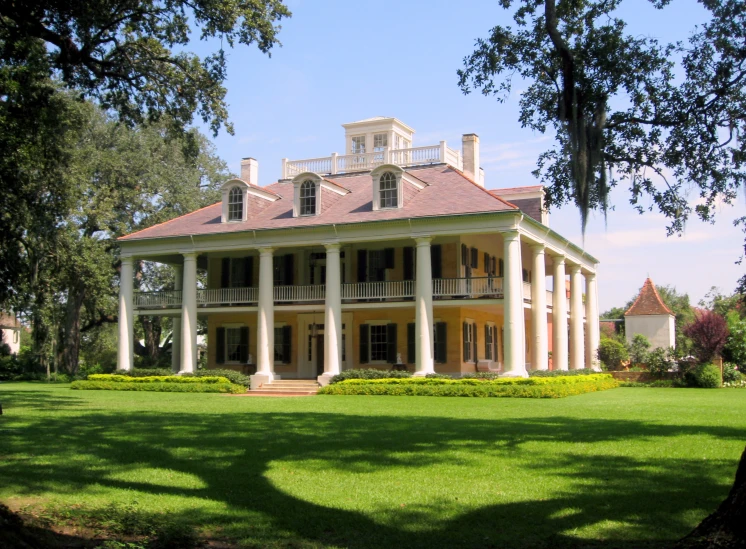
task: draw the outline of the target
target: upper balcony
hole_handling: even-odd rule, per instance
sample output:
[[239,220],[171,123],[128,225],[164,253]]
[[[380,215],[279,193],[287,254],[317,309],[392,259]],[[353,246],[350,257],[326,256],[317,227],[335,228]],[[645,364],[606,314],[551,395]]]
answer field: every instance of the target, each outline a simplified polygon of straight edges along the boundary
[[330,175],[369,171],[383,164],[391,164],[403,167],[408,167],[432,164],[446,163],[463,172],[463,159],[460,151],[448,147],[444,140],[438,144],[420,147],[413,147],[402,149],[391,149],[385,147],[378,151],[339,155],[333,152],[329,157],[325,157],[297,160],[282,159],[282,179],[288,179],[305,172],[310,172],[322,175]]

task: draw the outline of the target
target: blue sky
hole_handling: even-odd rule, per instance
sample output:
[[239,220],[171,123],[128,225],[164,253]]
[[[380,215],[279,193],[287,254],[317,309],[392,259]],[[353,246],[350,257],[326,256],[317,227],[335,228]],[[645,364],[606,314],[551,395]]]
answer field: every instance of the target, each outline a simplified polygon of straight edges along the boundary
[[[294,17],[283,22],[279,37],[284,46],[273,51],[270,59],[251,47],[230,50],[227,86],[230,117],[235,127],[234,137],[223,132],[214,140],[219,153],[237,173],[241,157],[251,156],[259,160],[260,184],[267,185],[280,177],[281,158],[300,159],[345,152],[341,124],[378,115],[397,117],[415,129],[414,145],[428,145],[446,139],[453,148],[460,148],[461,134],[474,132],[480,136],[482,162],[488,188],[537,184],[531,173],[539,154],[551,145],[553,138],[521,128],[517,120],[521,83],[516,81],[512,97],[504,104],[478,93],[465,96],[458,89],[456,73],[464,57],[473,51],[475,38],[486,37],[493,26],[511,24],[509,14],[494,0],[408,2],[384,0],[363,3],[287,1]],[[722,206],[715,226],[691,220],[683,236],[666,238],[664,217],[653,212],[640,216],[629,207],[626,189],[620,188],[611,193],[615,211],[610,212],[606,225],[601,215],[592,216],[583,245],[577,211],[571,206],[550,212],[550,227],[584,247],[601,261],[599,272],[599,296],[601,311],[626,303],[649,275],[656,284],[671,284],[697,302],[714,285],[730,294],[744,269],[734,263],[743,250],[743,233],[731,225],[734,219],[746,214],[743,198],[735,207]],[[633,34],[655,37],[663,41],[683,40],[706,13],[691,0],[675,0],[665,11],[657,11],[645,0],[628,0],[620,11]]]

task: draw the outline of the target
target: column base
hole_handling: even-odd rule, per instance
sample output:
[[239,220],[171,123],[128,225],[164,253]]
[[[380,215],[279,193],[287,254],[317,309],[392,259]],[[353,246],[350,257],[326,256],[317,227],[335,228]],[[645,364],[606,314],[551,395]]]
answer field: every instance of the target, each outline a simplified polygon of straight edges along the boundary
[[317,381],[319,385],[323,387],[329,385],[331,381],[331,379],[337,374],[325,373],[317,377]]
[[412,377],[421,378],[425,377],[430,374],[435,373],[434,371],[417,371],[413,373]]
[[195,373],[191,370],[185,370],[183,369],[176,372],[175,375],[191,374]]
[[528,378],[529,376],[527,372],[525,370],[521,371],[516,371],[510,370],[512,371],[508,371],[501,374],[500,377],[511,378]]
[[274,380],[279,380],[280,376],[276,374],[269,372],[271,373],[258,373],[250,376],[250,390],[258,389],[263,385],[268,383]]

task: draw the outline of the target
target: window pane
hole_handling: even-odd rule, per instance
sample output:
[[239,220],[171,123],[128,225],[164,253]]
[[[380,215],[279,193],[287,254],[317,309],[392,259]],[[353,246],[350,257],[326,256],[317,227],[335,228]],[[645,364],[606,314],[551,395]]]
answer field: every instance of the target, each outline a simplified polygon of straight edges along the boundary
[[240,362],[242,349],[240,333],[240,328],[228,328],[225,330],[226,334],[226,360],[229,362]]
[[372,325],[370,328],[370,345],[371,361],[387,361],[387,325]]
[[381,177],[379,182],[380,202],[380,208],[394,208],[398,207],[398,194],[396,176],[391,172],[385,172]]
[[282,327],[274,327],[274,362],[282,362],[283,356],[283,342],[284,344],[283,335],[283,331]]
[[231,261],[231,274],[230,287],[239,287],[243,286],[245,279],[245,262],[243,258],[232,258]]
[[352,153],[365,153],[365,136],[352,137]]
[[301,186],[300,191],[300,215],[315,215],[316,211],[316,186],[314,182],[309,180],[304,182]]
[[388,146],[388,134],[374,134],[374,151],[381,151]]
[[228,220],[242,220],[243,216],[243,194],[240,188],[235,187],[229,192],[228,209]]

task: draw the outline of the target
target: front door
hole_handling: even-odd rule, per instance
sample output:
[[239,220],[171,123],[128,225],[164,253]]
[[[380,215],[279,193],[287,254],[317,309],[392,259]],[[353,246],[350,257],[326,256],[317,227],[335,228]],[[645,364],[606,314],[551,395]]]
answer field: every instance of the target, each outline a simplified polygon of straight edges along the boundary
[[316,371],[319,376],[324,373],[324,334],[316,335]]

